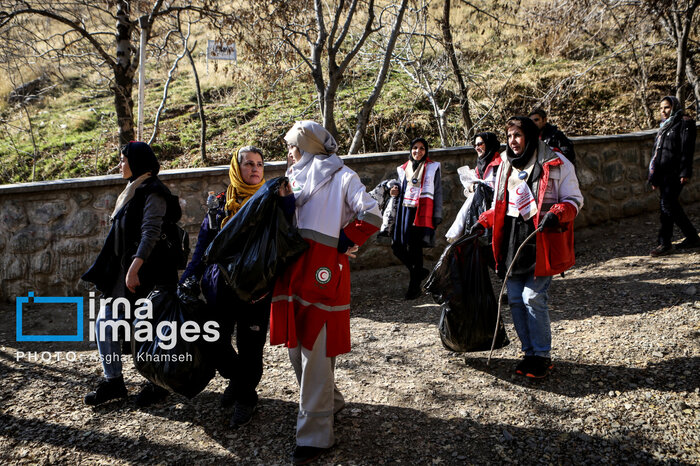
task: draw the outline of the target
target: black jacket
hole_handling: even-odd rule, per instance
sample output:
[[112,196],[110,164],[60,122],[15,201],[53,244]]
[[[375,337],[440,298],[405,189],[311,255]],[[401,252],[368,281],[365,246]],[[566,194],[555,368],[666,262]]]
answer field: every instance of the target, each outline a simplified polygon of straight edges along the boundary
[[670,123],[668,128],[661,129],[657,136],[652,157],[658,152],[654,172],[651,177],[650,181],[655,186],[672,182],[679,182],[681,177],[691,178],[692,174],[692,166],[695,149],[695,143],[697,131],[695,121],[687,116],[683,116],[676,121]]
[[94,283],[97,289],[107,296],[122,295],[114,290],[121,290],[118,281],[123,280],[134,258],[138,255],[145,261],[139,271],[140,284],[134,295],[124,288],[124,296],[131,299],[147,296],[154,287],[174,286],[177,281],[177,265],[172,255],[168,253],[167,243],[160,236],[160,230],[151,233],[159,236],[152,248],[146,247],[147,239],[142,236],[144,213],[149,207],[149,197],[156,196],[164,200],[166,207],[163,222],[177,222],[182,215],[177,196],[172,195],[167,187],[156,177],[151,177],[138,187],[133,197],[116,215],[102,249],[94,263],[81,278],[85,281]]
[[573,142],[566,137],[563,132],[559,130],[557,126],[547,123],[546,123],[542,129],[540,135],[540,139],[546,143],[551,148],[559,149],[566,158],[575,165],[575,154]]

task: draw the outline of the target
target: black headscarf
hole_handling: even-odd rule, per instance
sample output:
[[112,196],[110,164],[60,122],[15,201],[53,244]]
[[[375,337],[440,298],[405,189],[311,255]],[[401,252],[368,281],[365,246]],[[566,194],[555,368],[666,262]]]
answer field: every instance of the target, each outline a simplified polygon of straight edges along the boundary
[[496,134],[491,132],[482,132],[474,135],[473,143],[475,143],[477,137],[479,137],[484,141],[485,145],[484,150],[485,150],[484,155],[477,158],[477,170],[478,176],[483,178],[486,168],[491,162],[495,154],[499,152],[500,148],[500,142],[499,142]]
[[670,103],[672,107],[671,112],[668,119],[661,123],[661,128],[665,128],[670,127],[678,120],[683,117],[683,110],[681,107],[680,101],[674,96],[669,95],[661,99],[661,102],[666,101]]
[[[426,140],[422,136],[414,139],[410,142],[409,151],[409,158],[411,161],[413,170],[415,171],[419,165],[427,159],[429,151],[429,146]],[[425,154],[420,161],[414,159],[411,152],[413,147],[417,142],[421,142],[425,148]]]
[[525,137],[525,147],[523,153],[517,156],[512,150],[507,143],[507,158],[514,168],[521,169],[525,167],[533,155],[539,144],[539,130],[535,123],[528,117],[522,116],[514,116],[509,119],[508,122],[515,120],[519,121],[519,126]]
[[160,165],[151,147],[146,143],[142,142],[132,141],[122,147],[121,153],[127,158],[132,175],[128,181],[132,181],[145,173],[150,172],[152,176],[156,176],[159,171]]

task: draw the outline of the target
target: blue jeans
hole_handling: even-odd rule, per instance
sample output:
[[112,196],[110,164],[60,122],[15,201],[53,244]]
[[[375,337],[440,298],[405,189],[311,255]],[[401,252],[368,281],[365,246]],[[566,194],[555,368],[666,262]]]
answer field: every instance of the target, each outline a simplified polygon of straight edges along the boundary
[[522,351],[528,356],[536,356],[549,357],[551,348],[551,324],[547,306],[548,296],[548,289],[553,277],[536,277],[530,275],[523,277],[510,277],[507,282],[507,295],[515,328],[522,345]]
[[[124,306],[117,306],[116,311],[110,302],[101,309],[95,322],[96,341],[105,378],[110,379],[119,378],[122,374],[122,351],[119,333],[123,335],[129,335],[130,330],[130,326],[128,321],[124,319],[125,315]],[[102,328],[104,331],[104,338],[101,338]],[[120,333],[119,329],[124,329]]]

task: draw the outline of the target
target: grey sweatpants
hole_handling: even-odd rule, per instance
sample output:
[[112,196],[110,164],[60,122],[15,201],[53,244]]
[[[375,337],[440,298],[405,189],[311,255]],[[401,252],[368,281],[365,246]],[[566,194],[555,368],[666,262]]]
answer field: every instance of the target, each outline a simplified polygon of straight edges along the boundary
[[326,357],[326,326],[323,326],[315,342],[312,350],[305,349],[300,343],[295,347],[288,350],[291,363],[295,371],[300,390],[299,414],[297,419],[296,440],[297,445],[327,448],[333,446],[335,440],[333,430],[334,414],[342,409],[345,404],[344,398],[335,385],[334,376],[335,357]]

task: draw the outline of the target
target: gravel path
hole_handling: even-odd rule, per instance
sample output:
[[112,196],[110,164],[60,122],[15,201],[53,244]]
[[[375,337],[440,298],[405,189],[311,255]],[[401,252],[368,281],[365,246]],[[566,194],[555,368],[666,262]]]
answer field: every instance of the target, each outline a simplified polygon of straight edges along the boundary
[[[456,354],[443,349],[436,331],[440,308],[427,296],[408,303],[401,299],[407,273],[400,267],[353,272],[353,352],[338,358],[336,379],[349,404],[336,421],[337,445],[320,463],[355,464],[462,464],[517,463],[525,464],[700,463],[700,251],[650,259],[658,221],[655,213],[577,231],[577,266],[564,277],[554,279],[550,292],[555,368],[550,379],[537,383],[512,374],[520,347],[507,311],[503,314],[512,344],[496,353],[491,365],[486,367],[486,353]],[[125,370],[131,398],[90,409],[82,403],[83,394],[99,380],[101,370],[88,343],[16,344],[13,307],[7,306],[0,333],[0,463],[124,464],[133,463],[212,463],[285,464],[293,447],[297,400],[297,386],[284,347],[265,348],[266,370],[259,388],[261,402],[252,423],[236,431],[227,427],[231,411],[219,409],[218,398],[226,383],[218,375],[202,393],[191,401],[176,395],[158,406],[137,411],[132,400],[141,380],[128,362]],[[55,351],[50,361],[17,360],[17,351]],[[700,203],[688,208],[695,225],[700,225]],[[69,353],[84,361],[65,361]]]

